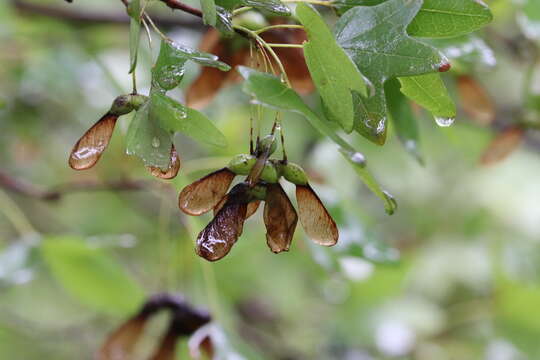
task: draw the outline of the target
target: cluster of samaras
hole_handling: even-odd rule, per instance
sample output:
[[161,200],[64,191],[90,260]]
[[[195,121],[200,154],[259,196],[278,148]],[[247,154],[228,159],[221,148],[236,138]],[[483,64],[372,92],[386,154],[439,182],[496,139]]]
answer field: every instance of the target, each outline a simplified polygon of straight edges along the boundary
[[[179,206],[182,211],[190,215],[197,216],[213,210],[214,218],[198,236],[196,244],[197,254],[210,261],[216,261],[227,255],[242,233],[245,220],[255,213],[262,200],[265,204],[263,217],[267,232],[266,237],[269,248],[275,253],[289,250],[299,217],[306,234],[317,244],[328,246],[336,244],[338,237],[338,230],[335,222],[309,184],[306,174],[301,167],[286,160],[269,159],[277,147],[273,133],[259,141],[252,154],[241,154],[233,158],[227,167],[212,173],[184,188],[179,197]],[[72,150],[69,161],[70,166],[74,169],[81,170],[90,168],[96,164],[109,142],[118,117],[134,110],[145,100],[143,95],[125,95],[117,98],[109,111],[81,137]],[[150,172],[156,177],[170,179],[176,176],[180,168],[180,160],[173,145],[170,152],[170,160],[168,169],[149,167]],[[296,186],[296,196],[298,207],[298,214],[279,182],[282,177]],[[244,180],[228,190],[236,176],[247,176]]]

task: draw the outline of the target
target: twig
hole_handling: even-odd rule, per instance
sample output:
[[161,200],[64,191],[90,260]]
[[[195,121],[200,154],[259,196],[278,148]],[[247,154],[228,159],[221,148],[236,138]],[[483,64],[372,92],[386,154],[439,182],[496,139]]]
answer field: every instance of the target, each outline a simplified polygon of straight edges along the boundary
[[44,189],[39,187],[24,180],[19,179],[0,171],[0,187],[4,188],[9,191],[22,195],[33,198],[46,201],[52,201],[59,200],[61,197],[70,193],[79,192],[108,191],[138,191],[150,188],[150,183],[144,181],[138,180],[123,179],[107,182],[102,182],[90,181],[66,183],[55,186],[50,189]]
[[[124,12],[98,12],[89,10],[81,11],[76,10],[70,7],[46,5],[22,0],[11,0],[12,6],[22,14],[29,15],[40,15],[78,24],[124,24],[129,22],[129,16]],[[176,17],[166,16],[152,15],[153,19],[162,26],[168,28],[176,26],[193,29],[203,29],[203,25],[198,21],[187,21]]]

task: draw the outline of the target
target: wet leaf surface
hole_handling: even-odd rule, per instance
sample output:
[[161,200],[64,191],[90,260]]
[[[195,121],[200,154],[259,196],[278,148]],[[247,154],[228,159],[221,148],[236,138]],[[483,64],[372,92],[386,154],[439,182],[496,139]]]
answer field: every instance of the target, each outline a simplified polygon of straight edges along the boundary
[[171,179],[177,176],[181,165],[181,161],[178,155],[174,145],[172,145],[170,155],[170,160],[168,170],[164,171],[159,168],[155,167],[149,167],[151,174],[156,177],[163,179]]
[[349,134],[353,129],[354,117],[353,99],[351,91],[354,90],[367,97],[367,87],[362,76],[356,66],[340,46],[338,46],[331,32],[322,18],[313,8],[305,4],[299,4],[296,9],[296,13],[308,34],[309,42],[304,43],[304,55],[313,80],[321,97],[328,111],[329,120],[336,122]]
[[118,116],[110,114],[106,114],[87,131],[77,142],[72,149],[69,160],[70,167],[76,170],[84,170],[93,167],[98,161],[108,145],[114,129]]
[[273,253],[278,253],[289,250],[291,244],[298,219],[296,212],[291,202],[279,183],[267,185],[267,196],[265,201],[264,214],[264,221],[267,232],[266,234],[267,244]]
[[337,243],[339,236],[337,226],[317,195],[309,185],[302,186],[298,185],[296,187],[296,195],[298,206],[298,213],[303,228],[307,235],[317,244],[325,246],[332,246]]
[[436,49],[409,36],[406,32],[406,28],[416,15],[422,5],[422,0],[389,0],[379,5],[370,7],[355,7],[345,13],[336,24],[335,31],[337,42],[349,55],[362,73],[370,80],[375,88],[374,96],[367,98],[362,98],[356,109],[358,118],[355,124],[355,129],[370,140],[380,145],[384,144],[386,137],[386,102],[383,83],[391,78],[405,76],[412,76],[435,72],[445,68],[448,62],[445,56]]
[[225,195],[231,183],[235,176],[235,174],[226,168],[223,168],[212,173],[185,187],[180,194],[179,199],[179,206],[182,211],[188,214],[197,216],[205,213],[215,208]]

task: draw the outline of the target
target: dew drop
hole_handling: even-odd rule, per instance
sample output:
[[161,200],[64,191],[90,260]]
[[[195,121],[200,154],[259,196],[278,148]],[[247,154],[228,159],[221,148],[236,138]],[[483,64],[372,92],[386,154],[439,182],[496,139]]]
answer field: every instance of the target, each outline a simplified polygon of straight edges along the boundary
[[365,166],[366,161],[365,157],[362,153],[358,152],[353,152],[355,153],[351,153],[350,157],[351,161],[362,166]]
[[452,125],[454,123],[455,119],[454,117],[437,117],[436,115],[435,120],[438,126],[443,127],[448,127]]
[[160,142],[159,138],[155,137],[153,138],[151,143],[152,147],[157,148],[160,146]]

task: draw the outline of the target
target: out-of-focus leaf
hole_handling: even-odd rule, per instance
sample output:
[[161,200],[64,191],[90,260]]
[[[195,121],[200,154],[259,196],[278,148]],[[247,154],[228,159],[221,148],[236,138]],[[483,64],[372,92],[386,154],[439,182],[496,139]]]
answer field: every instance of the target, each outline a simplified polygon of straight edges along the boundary
[[0,254],[0,288],[10,285],[22,284],[31,280],[33,276],[33,271],[29,266],[29,262],[31,251],[33,247],[25,242],[17,242],[4,249]]
[[460,98],[460,104],[465,113],[474,121],[479,124],[485,126],[490,124],[494,121],[496,113],[495,107],[485,88],[480,85],[478,81],[471,77],[463,75],[457,79],[457,86]]
[[272,107],[295,112],[302,115],[323,135],[328,137],[340,147],[340,152],[353,167],[353,168],[372,192],[384,201],[387,213],[392,214],[395,210],[397,205],[395,201],[389,194],[382,190],[380,186],[366,168],[365,160],[364,156],[337,134],[326,122],[322,120],[306,105],[295,91],[287,87],[275,76],[266,73],[262,73],[246,67],[240,66],[238,70],[245,80],[243,90],[248,94],[255,97],[262,104]]
[[[407,28],[407,33],[412,36],[435,38],[454,37],[470,33],[475,31],[491,22],[493,18],[491,11],[483,2],[475,0],[424,0],[421,9]],[[360,6],[374,6],[382,3],[386,0],[337,0],[334,4],[337,10],[338,14],[343,14],[353,7]]]
[[193,109],[188,108],[167,96],[159,93],[153,93],[151,97],[151,101],[150,118],[155,120],[161,128],[172,133],[179,132],[192,138],[200,142],[216,146],[223,147],[227,146],[227,141],[225,137],[213,124],[205,115]]
[[183,77],[185,69],[185,63],[188,59],[201,65],[215,67],[223,71],[227,71],[231,68],[226,64],[218,60],[217,56],[210,54],[193,50],[171,41],[167,40],[162,40],[161,45],[160,52],[157,60],[152,70],[153,85],[158,86],[165,90],[169,90],[173,89],[179,85]]
[[359,69],[371,82],[375,88],[375,93],[372,97],[363,98],[355,112],[359,117],[355,124],[355,129],[367,138],[377,144],[382,145],[386,139],[386,101],[384,91],[384,82],[393,77],[421,75],[432,72],[448,70],[448,61],[444,55],[434,48],[410,37],[406,32],[406,28],[419,11],[422,5],[422,0],[389,0],[379,5],[368,7],[356,7],[346,12],[336,24],[335,32],[338,43],[351,57]]
[[399,80],[401,84],[401,92],[408,97],[431,112],[438,122],[453,121],[456,115],[456,107],[447,90],[439,74],[428,74],[424,75],[409,77],[400,77]]
[[476,69],[483,70],[494,67],[497,64],[493,50],[480,38],[473,36],[462,36],[462,37],[447,39],[436,39],[429,42],[443,52],[451,61],[453,71],[462,72],[469,72]]
[[166,172],[169,167],[170,159],[170,151],[172,144],[172,140],[171,133],[163,128],[157,117],[150,115],[152,105],[150,100],[140,107],[130,124],[126,138],[126,150],[128,154],[137,156],[143,160],[146,166],[158,168]]
[[129,73],[131,73],[135,70],[137,63],[137,59],[140,40],[141,32],[141,7],[140,0],[132,0],[129,4],[128,8],[128,12],[130,16],[130,68]]
[[421,152],[419,146],[420,139],[418,125],[415,117],[413,113],[409,102],[400,90],[400,82],[394,79],[387,82],[385,86],[389,115],[395,127],[397,135],[407,151],[413,155],[420,163],[423,163]]
[[521,12],[518,16],[518,23],[523,33],[527,37],[532,40],[540,40],[540,3],[535,0],[526,0]]
[[308,34],[309,42],[304,43],[304,55],[313,80],[326,106],[330,120],[339,123],[344,130],[349,133],[353,130],[354,116],[353,100],[351,91],[354,90],[367,97],[367,87],[358,69],[341,47],[338,46],[332,34],[324,21],[316,11],[308,5],[300,3],[296,9],[296,14],[304,26]]
[[216,5],[214,1],[215,0],[200,0],[201,7],[203,14],[203,20],[204,24],[215,27],[216,26],[217,16]]
[[511,126],[500,133],[495,137],[484,152],[481,158],[481,165],[492,165],[501,162],[514,152],[522,142],[524,137],[525,131],[522,126]]
[[264,10],[277,15],[286,16],[290,16],[291,12],[289,8],[279,0],[242,0],[241,3],[245,6],[249,6],[260,10]]
[[44,240],[41,244],[41,253],[52,274],[67,292],[84,304],[100,311],[112,314],[123,315],[133,312],[144,302],[144,292],[113,258],[107,255],[102,249],[90,247],[83,239],[72,237],[51,237]]

